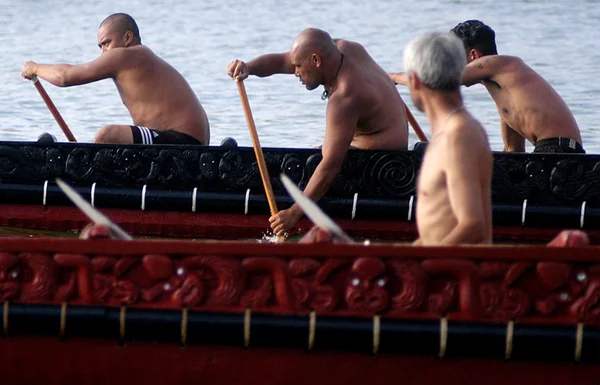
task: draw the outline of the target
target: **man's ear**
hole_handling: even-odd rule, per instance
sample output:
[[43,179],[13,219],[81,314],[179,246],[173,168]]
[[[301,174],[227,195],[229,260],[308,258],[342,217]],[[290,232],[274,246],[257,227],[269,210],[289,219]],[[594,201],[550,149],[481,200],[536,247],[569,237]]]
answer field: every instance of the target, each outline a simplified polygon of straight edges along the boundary
[[419,89],[421,88],[421,82],[417,75],[413,72],[409,72],[411,73],[408,73],[408,84],[409,88],[418,90]]
[[313,53],[311,56],[311,61],[317,68],[321,66],[322,62],[321,57],[317,54]]
[[469,52],[468,57],[468,61],[470,62],[475,60],[481,57],[482,56],[480,52],[476,49],[471,49]]
[[128,31],[125,32],[124,39],[126,46],[133,44],[134,40],[133,32],[128,30]]

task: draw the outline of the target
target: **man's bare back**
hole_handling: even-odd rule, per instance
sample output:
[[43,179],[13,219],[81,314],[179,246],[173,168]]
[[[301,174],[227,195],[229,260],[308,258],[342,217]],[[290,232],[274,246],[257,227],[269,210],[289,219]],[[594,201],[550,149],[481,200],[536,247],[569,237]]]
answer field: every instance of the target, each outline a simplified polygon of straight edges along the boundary
[[[360,149],[406,149],[408,145],[408,132],[407,119],[404,104],[392,81],[384,70],[372,59],[363,46],[358,43],[344,40],[336,40],[337,45],[344,54],[344,62],[338,77],[337,91],[330,98],[331,102],[337,97],[348,97],[354,99],[358,110],[358,120],[351,146]],[[328,103],[328,109],[333,105]]]
[[210,135],[208,118],[204,110],[190,86],[177,70],[153,53],[148,47],[140,46],[114,49],[120,51],[121,59],[125,64],[117,74],[114,80],[124,104],[128,109],[135,125],[147,127],[159,131],[171,130],[181,132],[191,136],[204,144],[208,144]]
[[573,139],[581,144],[582,142],[578,126],[570,110],[564,101],[549,83],[517,57],[497,55],[489,55],[477,59],[467,65],[463,78],[463,84],[468,86],[480,82],[486,87],[496,104],[503,122],[511,129],[534,144],[538,141],[551,138],[564,137]]
[[102,52],[99,58],[91,62],[77,65],[61,64],[50,65],[27,62],[22,71],[23,77],[30,79],[36,75],[57,86],[64,87],[85,84],[109,78],[114,80],[122,100],[129,111],[135,125],[108,125],[101,128],[96,135],[95,142],[104,143],[114,143],[209,144],[210,136],[209,123],[206,113],[190,86],[180,73],[142,44],[137,25],[130,15],[119,13],[108,16],[101,24],[98,33],[98,45]]
[[425,154],[419,175],[416,219],[422,245],[449,245],[463,243],[477,244],[492,242],[491,220],[491,197],[492,157],[484,128],[467,112],[463,110],[454,113],[442,127],[432,137]]

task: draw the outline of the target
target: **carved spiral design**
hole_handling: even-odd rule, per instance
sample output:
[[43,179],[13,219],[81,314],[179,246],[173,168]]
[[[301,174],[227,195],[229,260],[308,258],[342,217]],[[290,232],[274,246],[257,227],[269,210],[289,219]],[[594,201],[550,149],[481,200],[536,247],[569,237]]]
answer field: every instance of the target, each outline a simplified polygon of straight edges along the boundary
[[365,169],[363,177],[367,188],[372,193],[379,195],[385,195],[406,196],[414,193],[416,188],[416,180],[417,174],[416,166],[413,159],[406,155],[386,154],[379,154],[372,157],[370,164]]

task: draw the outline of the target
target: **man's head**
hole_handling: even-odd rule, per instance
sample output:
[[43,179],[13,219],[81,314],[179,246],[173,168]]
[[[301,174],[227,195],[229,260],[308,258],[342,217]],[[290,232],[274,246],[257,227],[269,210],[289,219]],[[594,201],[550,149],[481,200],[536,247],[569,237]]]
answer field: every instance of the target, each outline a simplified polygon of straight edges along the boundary
[[491,28],[480,21],[476,20],[469,20],[455,26],[450,32],[456,34],[462,41],[466,51],[468,63],[482,56],[498,54],[495,41],[495,33]]
[[441,32],[428,32],[413,39],[407,46],[404,52],[404,69],[408,76],[410,93],[416,107],[423,111],[422,94],[424,90],[445,91],[457,91],[460,87],[462,75],[465,69],[466,61],[462,42],[454,34]]
[[[301,32],[295,39],[290,52],[290,59],[295,68],[295,74],[301,81],[305,85],[308,90],[312,90],[325,83],[325,74],[327,70],[333,63],[331,60],[335,53],[339,51],[336,44],[328,33],[319,29],[310,28]],[[333,65],[339,65],[339,61]]]
[[135,21],[130,15],[123,13],[116,13],[109,16],[100,24],[98,34],[98,45],[103,52],[113,48],[123,47],[127,47],[141,44],[141,39],[138,27]]

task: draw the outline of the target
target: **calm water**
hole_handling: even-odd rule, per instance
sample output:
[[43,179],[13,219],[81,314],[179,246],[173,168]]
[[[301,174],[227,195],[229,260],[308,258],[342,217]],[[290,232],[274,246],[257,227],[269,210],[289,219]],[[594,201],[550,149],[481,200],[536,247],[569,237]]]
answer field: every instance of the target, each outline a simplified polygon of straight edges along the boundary
[[[312,26],[328,30],[333,36],[361,42],[383,69],[401,72],[403,48],[413,36],[430,29],[448,30],[459,22],[474,18],[480,19],[496,29],[499,53],[520,56],[554,86],[571,108],[582,130],[584,145],[589,152],[600,153],[600,82],[600,45],[597,33],[600,22],[600,2],[593,0],[496,1],[402,0],[392,1],[360,0],[307,0],[300,2],[265,0],[246,0],[112,1],[93,2],[80,0],[63,1],[0,0],[0,140],[35,140],[40,133],[48,130],[60,138],[64,137],[32,85],[20,77],[20,70],[27,60],[48,63],[66,62],[79,63],[92,60],[99,55],[96,38],[98,25],[111,12],[128,12],[137,19],[144,43],[169,62],[185,76],[208,112],[212,130],[211,144],[218,144],[225,136],[234,136],[241,145],[251,145],[243,112],[235,84],[226,74],[227,63],[234,58],[248,60],[262,53],[286,51],[297,33],[304,28]],[[303,147],[321,145],[324,132],[325,102],[320,100],[321,88],[310,93],[292,76],[281,75],[268,78],[249,78],[246,86],[263,146]],[[45,83],[47,90],[79,141],[91,141],[96,130],[104,124],[129,124],[131,120],[111,80],[105,80],[94,84],[60,89]],[[486,127],[494,151],[502,148],[497,111],[485,88],[479,85],[463,90],[467,107]],[[425,117],[411,105],[406,87],[398,86],[399,90],[428,135],[429,129]],[[411,133],[411,145],[418,139]]]

